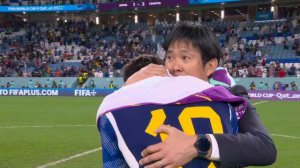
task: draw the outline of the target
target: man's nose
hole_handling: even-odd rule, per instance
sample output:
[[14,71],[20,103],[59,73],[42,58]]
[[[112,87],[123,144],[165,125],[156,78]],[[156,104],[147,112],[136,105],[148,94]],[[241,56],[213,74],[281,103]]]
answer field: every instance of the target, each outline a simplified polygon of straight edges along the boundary
[[172,64],[172,72],[175,72],[173,73],[177,72],[181,72],[182,70],[182,65],[180,61],[178,60],[174,60]]

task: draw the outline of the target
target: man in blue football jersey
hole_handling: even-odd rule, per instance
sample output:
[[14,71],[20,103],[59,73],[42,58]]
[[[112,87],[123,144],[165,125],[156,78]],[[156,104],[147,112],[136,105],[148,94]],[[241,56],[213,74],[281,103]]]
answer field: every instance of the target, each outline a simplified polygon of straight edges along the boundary
[[[124,167],[140,167],[138,162],[141,158],[140,153],[146,146],[163,141],[167,137],[163,134],[158,134],[154,131],[162,124],[170,125],[180,129],[192,137],[195,133],[199,134],[216,133],[220,134],[225,133],[229,133],[233,135],[238,132],[237,121],[237,117],[243,115],[244,109],[238,109],[233,107],[245,107],[244,99],[232,95],[223,87],[214,87],[207,82],[191,76],[182,76],[180,77],[153,77],[122,88],[104,99],[98,111],[98,119],[97,124],[101,134],[103,155],[103,165],[105,168]],[[203,167],[219,167],[219,163],[201,159],[193,159],[183,166],[184,168]],[[146,60],[143,56],[133,61]],[[125,71],[131,66],[126,66]],[[176,94],[173,93],[176,89]]]
[[[180,128],[191,135],[198,133],[228,133],[235,134],[238,132],[237,121],[237,114],[231,105],[223,102],[230,102],[238,104],[243,103],[243,99],[232,97],[227,90],[222,87],[213,87],[206,82],[189,76],[184,77],[168,78],[155,77],[130,86],[130,88],[126,87],[107,97],[104,101],[99,109],[99,114],[98,127],[101,133],[102,141],[104,167],[139,167],[137,160],[141,158],[140,154],[143,148],[147,145],[156,143],[166,138],[161,134],[159,138],[154,130],[161,124],[168,124]],[[143,55],[133,60],[125,66],[124,75],[124,80],[142,68],[151,63],[158,65],[162,65],[163,61],[156,57],[149,55]],[[207,160],[194,159],[184,166],[185,168],[194,167],[199,167],[218,166],[218,163],[214,163]],[[160,123],[157,119],[161,115],[165,116],[164,121]],[[178,90],[177,95],[173,95],[174,90]],[[159,95],[164,92],[165,96]],[[122,142],[123,145],[116,145]],[[141,100],[140,95],[144,95]],[[239,110],[241,115],[243,111]],[[127,107],[134,105],[133,107]]]
[[[139,160],[141,165],[149,165],[146,167],[177,167],[185,164],[195,158],[213,160],[218,161],[222,167],[243,167],[251,165],[268,165],[273,163],[276,158],[276,148],[266,129],[260,120],[253,105],[248,101],[247,109],[243,117],[238,120],[239,132],[236,136],[229,133],[219,134],[208,134],[204,137],[201,135],[191,137],[172,127],[163,126],[158,129],[157,133],[168,133],[168,137],[165,142],[149,146],[142,153],[143,159]],[[143,68],[128,79],[126,84],[131,84],[144,79],[154,76],[167,76],[168,72],[175,76],[184,76],[189,75],[203,80],[208,81],[216,69],[219,60],[220,52],[219,44],[210,29],[204,26],[185,24],[180,24],[167,36],[164,48],[166,49],[165,67],[158,65],[151,64]],[[231,88],[231,92],[239,96],[248,97],[247,92],[244,87],[238,86]],[[198,145],[196,144],[209,141],[209,147],[204,143],[206,145]],[[178,93],[175,90],[173,94]]]

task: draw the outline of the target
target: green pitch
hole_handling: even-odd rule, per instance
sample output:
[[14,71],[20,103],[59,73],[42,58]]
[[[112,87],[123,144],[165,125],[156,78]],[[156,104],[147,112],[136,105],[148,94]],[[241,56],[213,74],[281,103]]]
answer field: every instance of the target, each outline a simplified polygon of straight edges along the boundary
[[[72,97],[0,97],[0,149],[0,168],[23,168],[36,167],[67,158],[71,156],[95,149],[100,148],[100,140],[96,126],[96,112],[102,99],[100,98]],[[101,152],[99,149],[98,151],[78,157],[51,167],[76,167],[80,168],[97,167],[102,167]]]
[[[274,168],[298,168],[300,164],[299,150],[300,148],[300,123],[299,125],[300,119],[300,102],[273,102],[269,101],[267,102],[255,105],[259,114],[265,125],[271,134],[273,139],[275,142],[277,149],[277,161],[273,165],[267,167]],[[260,101],[255,101],[254,104]]]
[[[44,167],[67,168],[98,168],[103,167],[102,164],[100,140],[95,123],[96,112],[102,99],[100,98],[76,97],[0,97],[0,168],[24,168],[44,166]],[[274,165],[268,167],[277,168],[286,167],[293,168],[297,168],[300,163],[299,151],[300,147],[300,128],[299,124],[300,118],[300,102],[266,102],[256,105],[260,116],[275,140],[278,151],[278,156],[277,161]],[[253,103],[259,103],[258,100]]]

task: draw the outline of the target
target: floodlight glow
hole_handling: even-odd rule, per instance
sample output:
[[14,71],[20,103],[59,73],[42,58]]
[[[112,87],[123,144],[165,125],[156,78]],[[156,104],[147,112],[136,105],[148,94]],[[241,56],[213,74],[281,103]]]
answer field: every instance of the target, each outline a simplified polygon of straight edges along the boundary
[[176,14],[176,22],[180,21],[180,15],[178,11]]
[[134,19],[135,21],[133,22],[138,23],[138,16],[139,15],[135,14]]
[[99,25],[99,17],[96,17],[96,24]]
[[224,10],[221,10],[221,19],[224,19]]

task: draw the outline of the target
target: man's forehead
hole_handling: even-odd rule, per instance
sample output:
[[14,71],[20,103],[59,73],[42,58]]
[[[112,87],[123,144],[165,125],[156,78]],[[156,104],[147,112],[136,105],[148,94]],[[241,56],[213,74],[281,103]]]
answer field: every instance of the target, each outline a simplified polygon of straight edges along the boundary
[[189,52],[193,50],[195,50],[199,51],[199,48],[194,45],[193,44],[193,43],[183,39],[184,40],[178,40],[171,43],[170,44],[168,48],[168,52],[174,50],[174,49],[178,49],[183,52]]

